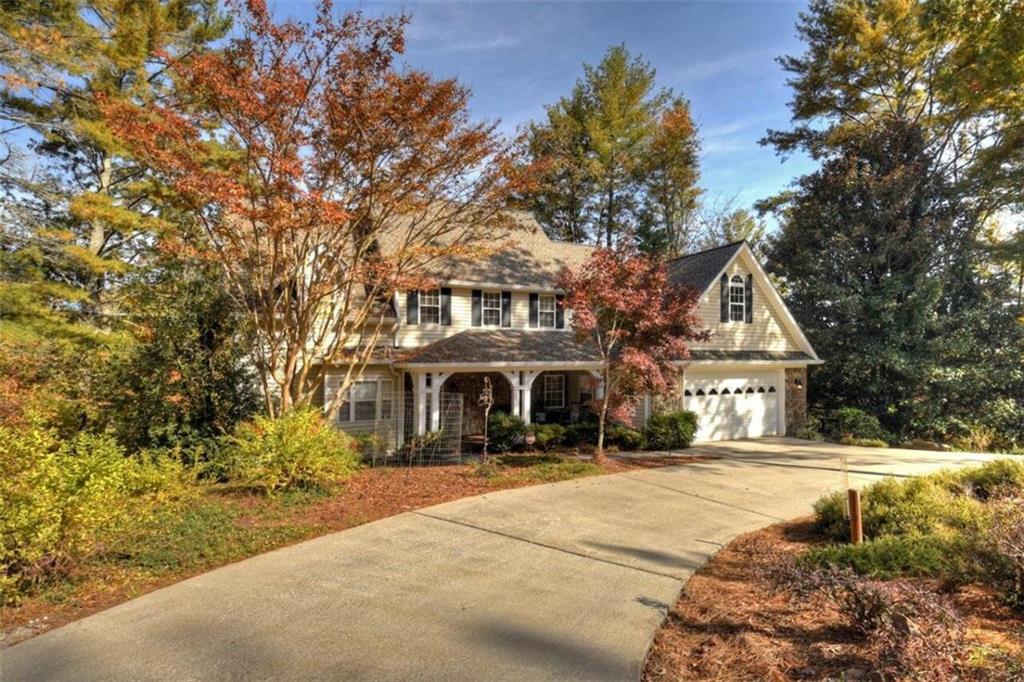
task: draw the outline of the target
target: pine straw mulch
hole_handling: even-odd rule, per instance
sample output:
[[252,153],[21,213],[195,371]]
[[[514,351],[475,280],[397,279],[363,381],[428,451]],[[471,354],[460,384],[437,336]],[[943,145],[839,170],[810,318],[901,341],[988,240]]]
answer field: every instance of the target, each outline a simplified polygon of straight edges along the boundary
[[[237,550],[221,559],[206,560],[200,567],[156,572],[114,562],[85,562],[69,577],[40,594],[27,597],[16,607],[0,608],[0,649],[155,590],[246,557],[398,514],[466,497],[549,482],[540,478],[531,478],[529,474],[489,478],[479,475],[472,464],[438,466],[369,468],[357,472],[332,494],[311,502],[285,507],[260,495],[211,495],[244,509],[232,522],[240,528],[275,532],[259,543],[257,551]],[[703,457],[617,457],[613,455],[601,465],[602,473],[610,474],[639,469],[679,465],[707,459]],[[585,453],[566,453],[566,459],[586,459]],[[276,504],[273,512],[268,514],[268,508]]]
[[[646,659],[642,679],[646,682],[677,680],[877,680],[878,647],[850,625],[838,608],[824,596],[797,597],[778,582],[779,567],[811,545],[824,540],[813,531],[813,523],[806,519],[772,526],[740,537],[727,545],[704,567],[692,577],[657,634]],[[1024,657],[1024,615],[1007,608],[992,590],[972,584],[947,595],[966,626],[967,656],[972,657],[996,650]],[[897,581],[943,594],[942,586],[935,581],[908,579]],[[983,666],[970,679],[1013,679],[1016,673],[987,675]]]

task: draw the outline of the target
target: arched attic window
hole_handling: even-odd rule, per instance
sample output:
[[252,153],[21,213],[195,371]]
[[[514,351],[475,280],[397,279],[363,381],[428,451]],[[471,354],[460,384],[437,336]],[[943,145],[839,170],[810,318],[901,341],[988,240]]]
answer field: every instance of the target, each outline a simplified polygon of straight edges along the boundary
[[733,322],[744,322],[746,314],[746,285],[743,277],[737,274],[731,277],[729,287],[729,320]]

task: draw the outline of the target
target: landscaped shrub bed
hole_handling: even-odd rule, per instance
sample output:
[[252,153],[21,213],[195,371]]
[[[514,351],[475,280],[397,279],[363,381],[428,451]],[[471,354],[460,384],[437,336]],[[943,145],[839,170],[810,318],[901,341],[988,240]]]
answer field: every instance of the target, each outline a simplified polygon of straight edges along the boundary
[[[950,584],[981,582],[999,589],[1010,604],[1024,604],[1024,462],[1004,458],[976,467],[938,472],[928,476],[903,480],[885,479],[865,488],[862,494],[862,516],[866,542],[856,546],[840,544],[813,549],[800,560],[803,565],[814,568],[841,567],[869,577],[923,576],[939,578]],[[838,492],[821,498],[815,505],[816,528],[834,542],[844,542],[848,536],[848,522],[844,517],[845,493]]]
[[830,567],[820,571],[798,559],[827,541],[809,521],[795,521],[763,529],[732,541],[692,577],[655,637],[641,676],[645,682],[684,680],[1020,680],[1024,674],[1024,613],[1014,612],[992,588],[974,584],[953,589],[939,580],[912,577],[870,578],[847,569]]

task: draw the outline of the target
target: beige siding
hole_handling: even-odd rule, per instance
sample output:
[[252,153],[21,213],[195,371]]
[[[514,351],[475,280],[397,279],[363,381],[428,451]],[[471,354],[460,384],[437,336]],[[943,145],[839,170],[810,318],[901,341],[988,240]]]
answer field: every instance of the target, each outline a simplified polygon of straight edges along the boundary
[[[451,304],[452,324],[448,326],[436,324],[424,324],[410,325],[406,323],[406,297],[404,292],[397,296],[399,327],[397,334],[399,348],[416,347],[426,345],[472,328],[472,288],[453,287]],[[512,291],[511,296],[512,305],[511,322],[511,329],[529,329],[529,292]],[[498,329],[499,327],[487,326],[474,329]],[[569,332],[569,325],[567,320],[565,331]],[[484,289],[488,291],[499,291],[499,289]]]
[[[755,275],[754,282],[754,299],[753,322],[720,322],[720,288],[717,280],[701,298],[698,307],[698,314],[706,328],[713,332],[710,342],[691,344],[694,349],[748,350],[788,351],[801,349],[795,339],[787,332],[769,301],[769,293]],[[726,271],[729,276],[738,274],[744,277],[754,269],[746,253],[742,253]]]

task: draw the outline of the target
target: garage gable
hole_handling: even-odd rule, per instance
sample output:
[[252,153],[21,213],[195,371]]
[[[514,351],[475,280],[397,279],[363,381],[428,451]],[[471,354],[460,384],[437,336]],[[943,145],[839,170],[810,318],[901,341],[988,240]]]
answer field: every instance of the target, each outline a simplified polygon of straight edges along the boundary
[[[699,297],[697,314],[712,336],[708,342],[692,344],[694,350],[711,349],[753,351],[802,352],[817,361],[817,355],[748,245],[743,243],[708,284]],[[738,299],[749,301],[750,309],[744,314],[730,319],[729,308],[731,286],[736,288],[733,303]],[[723,305],[722,291],[726,291],[726,299]]]

